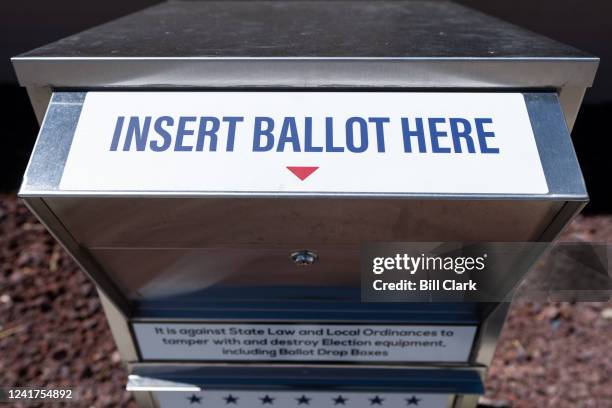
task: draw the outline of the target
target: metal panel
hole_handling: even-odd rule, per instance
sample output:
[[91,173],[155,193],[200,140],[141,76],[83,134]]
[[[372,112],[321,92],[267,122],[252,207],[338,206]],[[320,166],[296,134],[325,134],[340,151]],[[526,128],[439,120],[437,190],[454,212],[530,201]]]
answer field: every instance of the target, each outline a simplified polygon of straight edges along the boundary
[[139,358],[138,352],[131,335],[131,331],[126,316],[118,309],[114,305],[105,294],[105,293],[98,288],[97,292],[99,297],[110,328],[118,350],[120,354],[122,361],[137,361]]
[[277,57],[366,58],[370,57],[401,58],[426,58],[497,57],[554,58],[591,57],[587,53],[454,3],[443,1],[381,1],[373,4],[356,1],[340,2],[312,1],[296,2],[259,1],[237,2],[209,1],[174,1],[155,6],[28,52],[23,56],[34,57],[60,56],[70,58],[99,57],[127,58],[140,57],[241,57],[254,58]]
[[488,200],[473,198],[466,200],[443,200],[424,196],[405,199],[364,198],[280,198],[150,197],[64,197],[56,196],[44,198],[56,215],[60,217],[80,243],[94,249],[127,248],[187,248],[226,247],[230,245],[252,245],[261,248],[268,246],[298,246],[308,242],[327,245],[343,245],[359,243],[366,240],[457,241],[480,240],[497,241],[529,241],[537,239],[542,230],[563,204],[545,195],[539,200]]
[[[328,217],[306,211],[305,207],[319,204],[308,200],[298,201],[299,207],[286,200],[278,202],[264,202],[267,207],[278,208],[277,214],[262,215],[254,221],[239,215],[245,212],[227,213],[222,216],[218,212],[225,201],[218,202],[208,214],[204,211],[186,212],[199,222],[191,222],[193,233],[173,227],[186,223],[179,218],[173,221],[173,209],[165,207],[169,229],[157,223],[147,225],[125,222],[124,227],[142,228],[140,233],[150,232],[150,239],[139,240],[128,235],[125,240],[115,240],[106,246],[90,246],[90,252],[119,286],[133,299],[154,298],[193,294],[211,287],[291,286],[353,288],[359,287],[359,245],[367,241],[432,241],[436,240],[459,241],[499,240],[516,241],[537,240],[546,224],[551,222],[558,208],[557,203],[512,202],[409,201],[405,203],[377,201],[372,205],[355,200],[346,202],[339,200],[330,201]],[[297,268],[290,260],[290,253],[299,248],[315,250],[323,260],[307,268]],[[335,223],[327,228],[316,227],[330,221],[343,204],[345,209],[337,214],[353,214],[354,223],[339,215]],[[92,213],[92,218],[103,217],[111,226],[121,222],[122,218],[108,217],[105,212]],[[221,225],[213,220],[226,220],[229,215],[235,218],[233,226]],[[165,211],[155,212],[150,209],[144,212],[151,219]],[[390,214],[391,219],[387,222],[374,214]],[[368,217],[371,221],[358,223],[358,217]],[[102,225],[97,231],[102,235],[108,229]],[[252,206],[247,212],[257,213],[257,206]],[[357,211],[365,206],[372,211]],[[176,208],[183,208],[177,198]],[[292,217],[282,217],[286,214],[299,214]],[[62,211],[61,216],[70,213]],[[468,206],[467,212],[462,206]],[[285,206],[289,211],[281,210]]]
[[155,407],[156,403],[147,401],[146,396],[152,396],[154,391],[175,389],[179,390],[203,388],[204,395],[207,390],[225,389],[286,391],[292,389],[338,391],[407,392],[437,394],[451,394],[448,401],[448,406],[476,406],[474,405],[457,405],[465,398],[475,403],[477,394],[483,394],[482,369],[476,368],[467,369],[415,368],[366,367],[334,368],[330,366],[320,366],[314,367],[289,365],[271,369],[265,366],[253,365],[246,366],[198,365],[183,364],[175,365],[135,364],[131,366],[127,389],[135,392],[140,401],[151,403],[145,407]]
[[62,176],[64,165],[68,155],[74,133],[76,129],[86,93],[54,93],[52,99],[52,103],[48,108],[24,178],[24,184],[28,184],[28,188],[42,190],[52,190],[58,186]]
[[542,158],[542,162],[550,190],[561,196],[570,196],[580,192],[578,199],[584,198],[585,186],[577,159],[563,114],[559,106],[559,101],[556,95],[551,93],[525,93],[525,98],[532,127],[535,135],[539,153]]
[[[571,128],[585,89],[591,85],[599,59],[575,49],[450,2],[409,1],[353,2],[186,2],[176,1],[159,5],[29,52],[13,59],[20,83],[39,95],[38,88],[174,88],[288,87],[292,88],[369,87],[430,89],[463,88],[553,89],[559,91],[564,113]],[[37,112],[44,110],[45,100],[33,100]]]
[[323,388],[333,390],[371,390],[375,391],[408,390],[415,392],[478,394],[483,392],[482,380],[478,369],[469,368],[457,369],[433,369],[411,367],[403,368],[389,368],[356,366],[347,367],[288,365],[281,367],[268,367],[264,365],[227,365],[153,364],[137,364],[131,371],[128,388],[155,390],[158,386],[167,389],[170,382],[174,382],[179,389],[188,386],[200,387],[204,389],[227,389],[227,387],[237,387],[241,389],[292,389],[303,387],[307,389]]
[[[390,197],[385,195],[346,197],[296,197],[245,194],[241,195],[211,196],[196,192],[173,192],[164,197],[160,193],[96,191],[64,193],[58,187],[85,93],[60,92],[54,95],[24,180],[20,194],[36,205],[59,236],[79,247],[76,252],[82,263],[94,265],[91,274],[102,287],[117,287],[125,300],[138,301],[198,294],[211,288],[278,287],[309,287],[313,289],[331,285],[339,289],[354,289],[358,284],[358,247],[365,241],[536,241],[556,234],[577,208],[587,197],[583,181],[556,96],[550,92],[524,94],[550,193],[542,195],[496,195],[424,194],[406,192]],[[298,247],[317,250],[325,260],[306,270],[296,271],[288,255]],[[105,277],[96,277],[101,270]]]

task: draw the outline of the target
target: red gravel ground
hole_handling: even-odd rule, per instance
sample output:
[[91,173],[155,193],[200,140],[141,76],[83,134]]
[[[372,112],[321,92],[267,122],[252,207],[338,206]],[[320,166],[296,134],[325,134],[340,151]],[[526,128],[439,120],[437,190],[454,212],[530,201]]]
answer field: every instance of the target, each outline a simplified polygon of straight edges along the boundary
[[[70,406],[89,407],[136,407],[125,390],[126,377],[95,291],[94,287],[69,257],[29,212],[13,195],[0,195],[0,385],[5,386],[71,387],[80,393],[80,401]],[[487,392],[483,401],[490,405],[520,407],[612,407],[612,303],[550,304],[522,303],[513,305],[486,382]],[[565,233],[563,239],[576,241],[612,241],[612,216],[579,217]]]

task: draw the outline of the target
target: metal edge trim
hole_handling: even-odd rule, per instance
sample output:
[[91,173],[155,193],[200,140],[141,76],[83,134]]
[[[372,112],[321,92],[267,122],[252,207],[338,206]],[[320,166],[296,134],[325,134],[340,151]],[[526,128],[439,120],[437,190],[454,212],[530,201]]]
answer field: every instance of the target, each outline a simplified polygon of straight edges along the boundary
[[[570,85],[588,87],[592,85],[599,62],[597,57],[567,58],[538,57],[522,58],[505,57],[501,58],[413,57],[376,58],[370,57],[359,58],[351,57],[292,57],[277,58],[247,57],[121,57],[117,58],[103,57],[12,57],[12,62],[20,83],[25,86],[34,85],[49,85],[57,87],[96,86],[154,86],[162,83],[147,83],[147,72],[154,73],[157,78],[168,78],[162,82],[165,87],[171,84],[193,86],[193,79],[187,75],[171,78],[171,70],[188,66],[192,69],[194,64],[207,69],[207,77],[197,76],[204,86],[208,83],[217,86],[258,85],[272,86],[276,84],[287,84],[291,86],[304,86],[305,81],[311,86],[337,85],[338,79],[324,78],[322,73],[343,78],[341,83],[354,86],[372,86],[379,82],[385,86],[461,86],[519,86],[536,87],[549,86],[560,88]],[[395,71],[398,65],[412,69],[419,66],[428,66],[427,83],[417,76],[406,75],[400,78],[391,78],[383,71],[381,76],[374,81],[369,70],[368,84],[363,83],[364,64],[370,70],[373,66],[379,69],[393,67]],[[530,75],[530,81],[526,82],[521,70],[513,66],[526,64],[536,71],[537,75]],[[88,73],[80,78],[70,73],[72,67],[88,65]],[[303,78],[304,68],[311,72],[316,68],[318,78]],[[229,67],[241,67],[240,72],[230,73]],[[466,76],[466,68],[471,68],[475,77]],[[448,71],[460,74],[453,78]],[[251,65],[246,76],[245,65]],[[513,67],[504,73],[503,67]],[[108,70],[109,64],[113,65],[113,71]],[[436,68],[445,68],[440,70],[436,74]],[[437,80],[441,85],[433,85]]]

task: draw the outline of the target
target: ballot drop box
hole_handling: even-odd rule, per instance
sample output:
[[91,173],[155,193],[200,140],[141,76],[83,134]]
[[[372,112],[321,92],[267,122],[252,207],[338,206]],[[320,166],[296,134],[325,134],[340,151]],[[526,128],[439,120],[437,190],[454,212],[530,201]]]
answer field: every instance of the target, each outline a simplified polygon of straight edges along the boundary
[[176,1],[158,5],[17,56],[13,61],[20,82],[26,89],[42,126],[19,195],[96,284],[116,343],[130,376],[127,386],[142,407],[300,406],[329,407],[413,406],[418,407],[475,406],[509,305],[503,302],[366,302],[361,298],[360,257],[364,243],[388,242],[551,242],[588,199],[569,135],[586,88],[590,86],[599,60],[577,50],[477,12],[448,2],[240,2]]

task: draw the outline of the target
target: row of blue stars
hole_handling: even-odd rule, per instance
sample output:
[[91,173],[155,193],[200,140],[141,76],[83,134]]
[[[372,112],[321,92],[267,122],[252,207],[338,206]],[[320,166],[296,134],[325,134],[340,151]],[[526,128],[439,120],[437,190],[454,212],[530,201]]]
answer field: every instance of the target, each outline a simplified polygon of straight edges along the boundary
[[[264,397],[259,398],[262,405],[274,405],[274,398],[266,394]],[[346,405],[346,403],[349,399],[342,396],[343,395],[339,395],[331,400],[333,400],[335,405]],[[238,404],[239,397],[229,394],[225,397],[223,397],[227,404]],[[305,394],[296,399],[298,405],[310,405],[310,400],[313,398],[308,398]],[[385,398],[382,398],[377,395],[370,399],[370,405],[383,405]],[[187,398],[191,404],[200,404],[202,398],[193,394]],[[421,399],[414,396],[410,398],[406,398],[407,405],[413,405],[418,406],[418,404]]]

